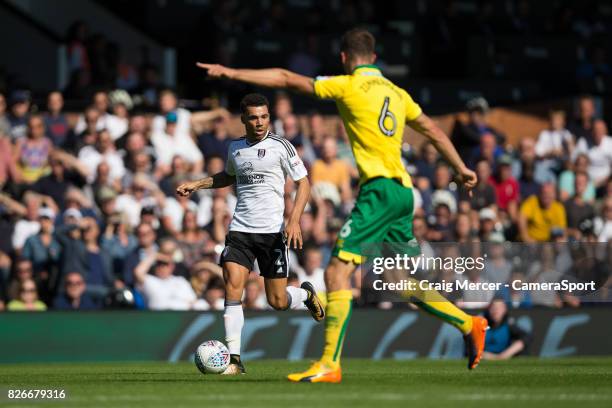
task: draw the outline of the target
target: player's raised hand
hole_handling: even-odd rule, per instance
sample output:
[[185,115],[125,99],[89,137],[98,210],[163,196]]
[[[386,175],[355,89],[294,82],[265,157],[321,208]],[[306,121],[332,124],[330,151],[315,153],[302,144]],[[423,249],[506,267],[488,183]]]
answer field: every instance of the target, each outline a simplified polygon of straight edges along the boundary
[[285,232],[288,246],[290,249],[292,246],[293,241],[293,249],[302,249],[303,241],[300,227],[299,222],[289,222],[286,226]]
[[186,182],[178,186],[176,190],[176,194],[180,196],[186,196],[186,197],[190,196],[193,192],[197,191],[199,186],[197,181],[192,181],[194,182]]
[[478,181],[476,173],[466,167],[465,167],[459,171],[457,175],[457,181],[463,185],[463,186],[468,192],[469,197],[472,197],[472,189],[476,186]]
[[212,64],[197,62],[196,66],[207,71],[207,75],[212,78],[224,78],[231,79],[233,71],[233,69],[217,64]]

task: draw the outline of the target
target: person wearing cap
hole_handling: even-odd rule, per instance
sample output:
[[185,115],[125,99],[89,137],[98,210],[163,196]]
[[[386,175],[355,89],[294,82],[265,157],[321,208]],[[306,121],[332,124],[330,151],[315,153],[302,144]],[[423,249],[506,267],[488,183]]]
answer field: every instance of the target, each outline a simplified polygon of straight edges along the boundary
[[154,131],[151,137],[151,141],[154,147],[157,159],[157,165],[161,170],[164,175],[170,173],[170,167],[173,157],[178,156],[182,157],[190,164],[192,173],[197,174],[201,173],[203,169],[203,155],[193,140],[190,135],[184,135],[177,131],[178,116],[174,110],[166,114],[166,125],[163,131]]
[[496,231],[497,214],[496,214],[495,210],[489,207],[485,207],[478,212],[478,216],[480,224],[480,228],[479,233],[480,239],[484,242],[489,242],[492,236]]
[[25,90],[14,90],[10,96],[10,101],[11,109],[8,118],[11,127],[10,134],[12,141],[16,141],[18,139],[26,136],[27,132],[27,124],[29,116],[31,97],[30,91]]
[[23,249],[22,256],[32,262],[34,272],[41,281],[46,282],[42,286],[48,286],[48,282],[59,261],[61,253],[61,247],[59,243],[53,235],[55,218],[56,214],[52,209],[45,207],[41,207],[38,212],[38,221],[40,225],[40,229],[38,233],[29,237],[26,241]]
[[552,229],[556,227],[566,229],[567,223],[565,209],[561,203],[556,200],[556,189],[554,184],[550,183],[546,183],[541,186],[539,194],[528,197],[521,205],[519,214],[518,223],[520,238],[525,242],[550,242]]
[[443,190],[436,190],[432,196],[432,202],[433,214],[430,218],[430,224],[427,238],[429,241],[446,242],[451,242],[453,234],[452,227],[452,219],[457,210],[457,203],[451,192]]
[[466,108],[468,115],[468,120],[466,124],[457,118],[451,135],[451,139],[455,145],[458,151],[463,157],[467,157],[475,148],[479,146],[481,137],[485,134],[490,134],[494,136],[497,144],[503,144],[505,140],[505,135],[487,124],[486,117],[490,109],[488,102],[482,97],[478,97],[470,100],[466,103]]

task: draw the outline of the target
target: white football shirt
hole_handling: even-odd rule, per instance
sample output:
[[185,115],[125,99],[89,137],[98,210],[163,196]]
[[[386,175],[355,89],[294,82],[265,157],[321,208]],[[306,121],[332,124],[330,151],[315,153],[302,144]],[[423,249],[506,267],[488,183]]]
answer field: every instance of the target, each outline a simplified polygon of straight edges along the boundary
[[245,136],[230,143],[225,169],[226,173],[236,176],[237,203],[229,229],[233,231],[252,233],[274,233],[284,231],[284,186],[287,174],[295,181],[299,180],[307,176],[307,171],[292,144],[286,140],[268,131],[265,137],[260,141],[249,145]]

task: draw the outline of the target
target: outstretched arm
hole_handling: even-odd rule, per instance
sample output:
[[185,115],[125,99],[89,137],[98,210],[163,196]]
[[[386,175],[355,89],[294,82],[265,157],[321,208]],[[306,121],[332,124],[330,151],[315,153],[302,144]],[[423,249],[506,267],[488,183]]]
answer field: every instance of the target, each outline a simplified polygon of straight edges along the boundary
[[191,182],[184,183],[177,187],[176,194],[183,196],[188,196],[198,190],[202,189],[215,188],[219,188],[226,187],[235,183],[235,176],[230,175],[224,171],[216,174],[202,179]]
[[455,170],[460,181],[471,194],[471,189],[475,187],[477,182],[477,177],[475,173],[467,167],[446,134],[425,114],[421,114],[416,119],[407,122],[410,127],[424,136],[429,140],[440,153],[451,165]]
[[260,86],[285,89],[309,95],[314,95],[314,79],[281,68],[259,69],[235,69],[216,64],[210,64],[198,62],[196,65],[200,68],[206,70],[209,77],[213,78],[228,79],[252,84]]

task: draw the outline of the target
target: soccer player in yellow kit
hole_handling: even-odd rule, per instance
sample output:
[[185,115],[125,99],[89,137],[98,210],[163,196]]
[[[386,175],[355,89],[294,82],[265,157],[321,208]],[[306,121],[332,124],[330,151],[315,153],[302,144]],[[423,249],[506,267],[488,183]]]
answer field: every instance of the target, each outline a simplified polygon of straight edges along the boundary
[[[350,278],[356,268],[362,261],[361,244],[386,242],[393,243],[405,243],[413,241],[412,229],[413,205],[412,181],[401,162],[401,147],[405,124],[424,135],[454,168],[458,179],[466,189],[471,190],[476,184],[477,178],[474,172],[467,168],[448,138],[419,107],[407,92],[386,79],[375,65],[375,39],[367,30],[353,29],[344,34],[341,44],[341,59],[346,75],[311,78],[282,69],[234,69],[220,65],[199,63],[198,67],[207,70],[209,77],[230,79],[267,87],[287,89],[321,98],[334,99],[347,131],[360,175],[360,191],[353,210],[340,232],[330,262],[325,271],[327,294],[325,344],[322,358],[304,372],[288,375],[290,381],[336,383],[341,381],[340,357],[351,310],[352,296]],[[474,369],[480,361],[488,325],[486,319],[466,314],[435,291],[417,291],[409,295],[417,299],[416,304],[424,310],[458,328],[464,336],[468,353],[468,369]]]

